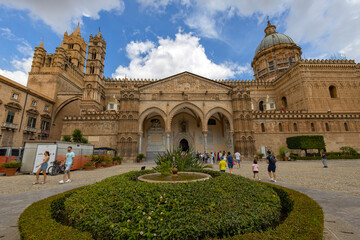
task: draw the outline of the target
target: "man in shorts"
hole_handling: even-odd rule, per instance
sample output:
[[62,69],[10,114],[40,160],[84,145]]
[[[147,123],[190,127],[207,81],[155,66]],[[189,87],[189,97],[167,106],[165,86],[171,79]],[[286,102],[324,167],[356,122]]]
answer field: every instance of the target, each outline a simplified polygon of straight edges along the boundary
[[70,146],[67,148],[68,152],[66,153],[66,157],[65,168],[66,166],[65,172],[61,181],[58,182],[61,184],[63,184],[65,180],[67,174],[68,177],[68,180],[66,180],[66,183],[70,183],[71,182],[70,175],[70,169],[73,162],[73,158],[75,157],[75,153],[72,151],[72,147]]
[[271,183],[272,182],[276,182],[276,165],[277,159],[272,155],[270,150],[266,153],[268,153],[267,160],[268,165],[269,163],[268,167],[268,171]]
[[240,167],[240,157],[241,155],[238,151],[237,153],[236,151],[235,156],[238,166],[239,169]]

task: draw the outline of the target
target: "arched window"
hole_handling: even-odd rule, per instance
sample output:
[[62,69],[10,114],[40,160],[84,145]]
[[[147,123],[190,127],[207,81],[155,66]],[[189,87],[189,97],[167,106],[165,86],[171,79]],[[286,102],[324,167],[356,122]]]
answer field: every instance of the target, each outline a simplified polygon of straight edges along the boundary
[[260,111],[264,111],[264,108],[263,101],[260,101],[259,104],[259,109]]
[[345,121],[344,125],[345,131],[349,131],[348,126],[348,125]]
[[96,59],[96,52],[92,52],[92,59]]
[[311,131],[313,131],[314,133],[315,129],[314,123],[311,123]]
[[330,97],[333,98],[337,98],[337,91],[335,86],[331,85],[329,88]]
[[94,74],[94,70],[95,70],[94,66],[90,66],[90,74]]
[[298,131],[297,126],[296,122],[295,124],[294,122],[293,127],[294,131],[297,132]]
[[329,125],[330,124],[326,123],[325,124],[326,131],[330,131]]
[[286,96],[282,97],[281,102],[282,102],[282,106],[285,108],[287,108],[287,106],[288,106],[286,97],[284,97]]
[[279,132],[282,132],[283,131],[282,124],[280,123],[278,124],[279,130]]
[[265,128],[264,123],[261,123],[261,131],[264,132],[265,132]]

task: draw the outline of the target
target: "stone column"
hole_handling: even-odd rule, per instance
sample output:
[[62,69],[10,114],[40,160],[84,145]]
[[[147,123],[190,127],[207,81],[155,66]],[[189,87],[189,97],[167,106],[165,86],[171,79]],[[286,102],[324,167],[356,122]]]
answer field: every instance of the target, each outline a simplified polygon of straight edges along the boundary
[[143,132],[139,133],[139,146],[138,153],[141,154],[142,152],[142,145],[143,133],[141,133]]
[[170,151],[171,150],[170,147],[170,138],[171,134],[170,133],[166,133],[166,150]]
[[231,143],[232,149],[231,150],[233,154],[235,153],[234,138],[234,133],[233,132],[229,132],[231,139]]
[[203,132],[204,144],[204,152],[207,153],[207,132]]

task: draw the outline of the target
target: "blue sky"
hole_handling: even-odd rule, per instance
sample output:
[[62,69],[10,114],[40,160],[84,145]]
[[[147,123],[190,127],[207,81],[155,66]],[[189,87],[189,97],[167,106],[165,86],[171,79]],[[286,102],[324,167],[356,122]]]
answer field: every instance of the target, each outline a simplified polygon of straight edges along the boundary
[[39,45],[42,37],[47,53],[53,53],[60,44],[65,31],[72,32],[80,21],[81,34],[87,42],[91,33],[97,34],[99,26],[107,44],[104,76],[110,77],[161,78],[185,71],[189,71],[213,79],[253,79],[251,65],[256,47],[264,36],[267,15],[280,32],[289,35],[303,50],[303,58],[329,58],[342,55],[349,59],[354,59],[358,62],[360,58],[360,0],[305,0],[301,1],[291,0],[221,0],[108,0],[104,1],[90,0],[65,0],[61,1],[51,0],[0,0],[0,74],[26,85],[27,73],[30,69],[34,47]]

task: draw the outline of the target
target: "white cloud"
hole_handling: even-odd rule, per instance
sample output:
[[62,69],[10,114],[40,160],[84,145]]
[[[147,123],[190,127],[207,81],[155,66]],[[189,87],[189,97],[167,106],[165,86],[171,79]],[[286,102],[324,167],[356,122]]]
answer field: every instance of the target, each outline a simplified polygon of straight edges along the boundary
[[[0,68],[0,74],[8,78],[21,84],[26,85],[28,77],[28,73],[31,70],[33,50],[31,46],[25,39],[18,37],[12,33],[11,29],[7,28],[0,28],[0,36],[11,41],[18,42],[16,48],[20,54],[25,57],[19,59],[16,55],[10,62],[13,67],[14,71],[3,69]],[[2,60],[7,61],[7,58]]]
[[28,74],[22,71],[11,71],[0,69],[0,75],[4,76],[8,78],[25,86],[26,86],[28,78]]
[[291,37],[300,45],[310,44],[310,46],[304,54],[312,56],[315,51],[317,56],[325,54],[330,55],[340,53],[346,55],[347,58],[353,58],[360,62],[360,19],[360,0],[305,0],[301,1],[293,0],[275,0],[271,1],[267,0],[220,0],[189,0],[185,1],[175,0],[137,0],[142,6],[155,9],[165,9],[169,4],[176,3],[181,11],[184,5],[188,8],[185,14],[177,14],[175,19],[182,19],[188,26],[196,31],[202,36],[210,38],[222,38],[222,29],[228,19],[235,17],[257,17],[260,24],[268,14],[274,23],[280,24],[286,29],[285,33]]
[[125,77],[134,78],[164,78],[184,71],[188,71],[203,76],[213,79],[220,79],[233,77],[237,74],[251,71],[250,65],[242,66],[229,62],[218,64],[212,62],[206,55],[204,47],[199,42],[199,38],[194,36],[190,33],[185,33],[179,32],[175,35],[175,39],[168,38],[158,38],[158,44],[150,41],[142,42],[132,42],[127,45],[126,50],[130,62],[128,66],[119,66],[112,75],[112,77],[121,78]]
[[10,71],[5,69],[0,69],[0,75],[2,75],[8,78],[25,86],[26,86],[28,78],[28,72],[30,72],[32,63],[33,56],[28,58],[16,59],[17,58],[11,59],[11,63],[15,69],[14,71]]
[[108,0],[104,1],[94,0],[40,0],[33,1],[25,0],[0,0],[0,4],[5,5],[6,7],[29,11],[30,17],[37,20],[40,19],[50,26],[56,33],[63,34],[67,30],[71,30],[71,25],[77,22],[81,22],[83,16],[95,19],[99,19],[99,11],[109,11],[113,10],[120,14],[124,9],[124,4],[123,0]]

